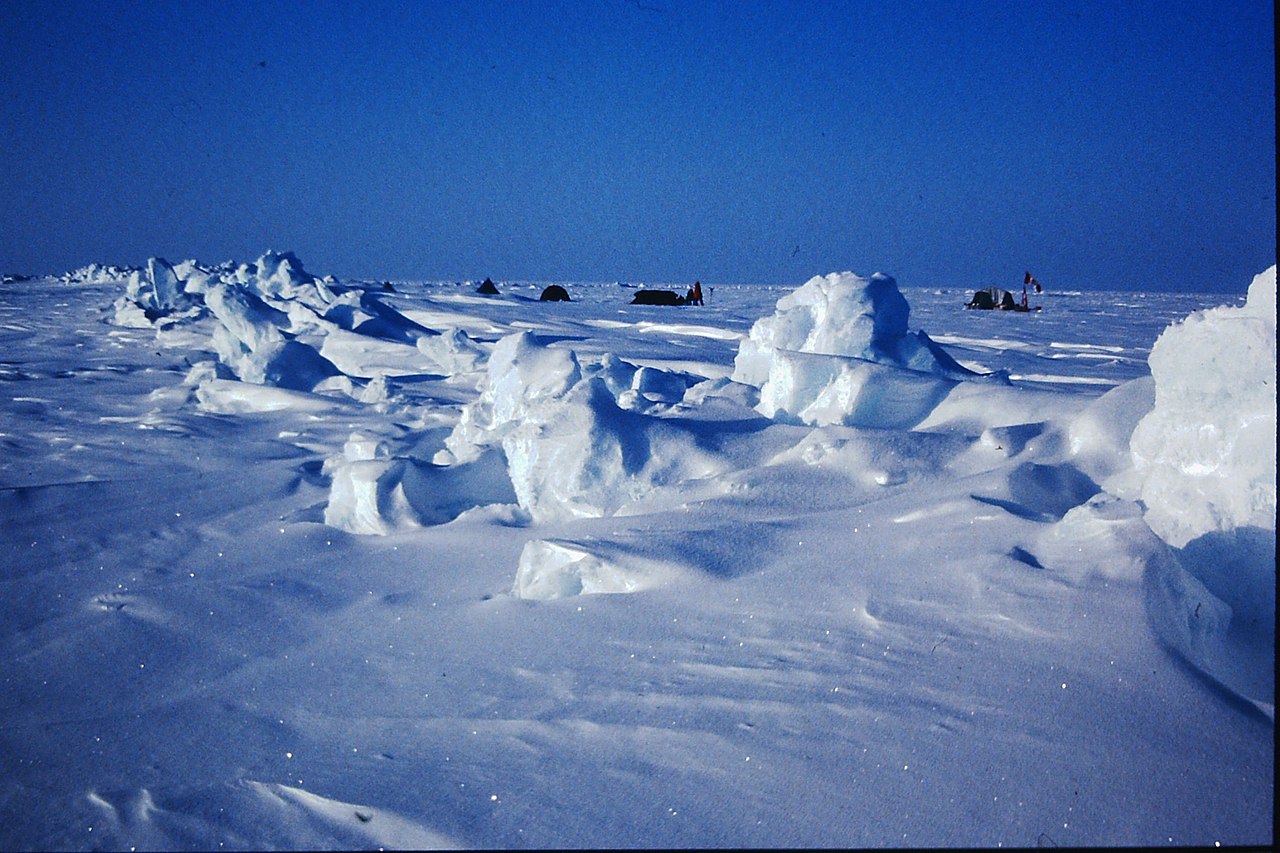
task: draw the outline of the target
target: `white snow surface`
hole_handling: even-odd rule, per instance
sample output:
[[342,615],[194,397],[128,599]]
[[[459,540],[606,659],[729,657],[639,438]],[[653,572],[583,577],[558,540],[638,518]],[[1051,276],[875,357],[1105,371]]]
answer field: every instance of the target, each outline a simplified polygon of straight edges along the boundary
[[466,282],[345,283],[311,274],[289,253],[268,252],[252,263],[151,260],[143,270],[94,265],[58,278],[0,283],[1,678],[0,849],[123,849],[1265,845],[1273,843],[1275,583],[1275,267],[1230,305],[1197,294],[1044,293],[1037,313],[964,311],[970,287],[901,290],[890,276],[832,272],[797,287],[707,286],[706,306],[631,306],[628,286],[565,282],[571,303],[540,303],[543,283],[499,282],[499,297],[477,297]]
[[[814,277],[805,284],[777,301],[776,312],[755,322],[735,357],[734,380],[761,388],[757,410],[768,417],[821,426],[840,425],[910,430],[924,421],[961,381],[979,377],[959,364],[922,331],[908,332],[909,305],[893,278],[878,272],[869,279],[846,272]],[[1004,381],[1003,373],[993,378]]]
[[1148,523],[1169,543],[1180,548],[1199,536],[1249,527],[1275,529],[1276,497],[1276,268],[1257,275],[1250,287],[1246,306],[1221,307],[1195,313],[1164,331],[1154,345],[1149,361],[1155,384],[1155,405],[1134,430],[1131,445]]

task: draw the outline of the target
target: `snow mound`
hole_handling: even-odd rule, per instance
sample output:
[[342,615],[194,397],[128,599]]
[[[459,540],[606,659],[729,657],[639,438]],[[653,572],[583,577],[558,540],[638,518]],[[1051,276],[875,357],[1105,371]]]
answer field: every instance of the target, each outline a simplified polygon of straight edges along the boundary
[[339,328],[332,328],[321,340],[319,353],[333,364],[343,373],[349,376],[370,379],[411,375],[438,371],[435,362],[428,363],[415,346],[349,332]]
[[1245,700],[1274,722],[1275,710],[1275,655],[1276,617],[1274,531],[1245,528],[1229,533],[1211,534],[1196,540],[1182,550],[1168,549],[1144,576],[1147,615],[1157,635],[1179,655],[1231,694]]
[[1276,266],[1254,278],[1244,307],[1221,307],[1195,313],[1166,329],[1154,343],[1149,359],[1154,387],[1154,406],[1137,425],[1129,442],[1134,471],[1117,482],[1145,505],[1144,521],[1172,550],[1146,577],[1148,615],[1158,635],[1184,658],[1232,693],[1246,699],[1274,720],[1275,685],[1276,417]]
[[959,381],[981,376],[961,366],[922,331],[908,332],[909,305],[892,277],[878,273],[868,279],[846,272],[815,277],[777,302],[775,314],[756,320],[734,359],[733,380],[762,389],[758,410],[768,417],[817,425],[837,424],[908,429],[922,421]]
[[909,429],[922,422],[950,392],[957,381],[928,374],[896,368],[863,359],[778,350],[773,352],[768,375],[762,384],[758,411],[770,418],[797,421],[815,426],[838,425],[902,429]]
[[598,368],[584,370],[573,351],[541,346],[530,332],[521,332],[504,337],[495,346],[477,399],[466,406],[436,461],[442,464],[467,464],[488,449],[500,447],[507,461],[510,479],[520,506],[536,521],[608,516],[662,488],[709,476],[722,470],[721,461],[699,448],[693,435],[676,425],[623,407],[618,398],[630,391],[633,402],[645,393],[682,397],[686,385],[607,358]]
[[1107,582],[1139,583],[1150,566],[1167,558],[1167,548],[1142,520],[1142,510],[1138,504],[1101,492],[1086,502],[1067,511],[1060,521],[1050,527],[1040,538],[1035,553],[1046,568],[1075,583]]
[[848,272],[813,277],[801,287],[778,300],[774,315],[756,320],[735,359],[734,380],[759,386],[767,379],[773,353],[779,350],[849,357],[954,378],[967,378],[977,375],[961,366],[922,332],[908,333],[909,305],[892,277],[876,272],[869,280]]
[[628,410],[645,413],[655,413],[683,401],[690,388],[702,381],[701,378],[648,366],[638,366],[625,361],[611,354],[605,354],[598,363],[581,366],[584,376],[595,376],[602,379],[620,407]]
[[593,553],[581,544],[556,540],[531,540],[522,550],[512,592],[515,597],[536,600],[550,600],[580,595],[632,593],[657,585],[666,574],[661,566],[651,561],[629,562],[606,558]]
[[323,472],[331,478],[330,495],[324,514],[325,524],[356,534],[381,535],[449,522],[468,510],[481,505],[514,503],[515,499],[500,453],[485,453],[466,464],[450,467],[437,465],[408,456],[394,456],[387,442],[361,433],[353,433],[340,454],[325,461]]
[[216,849],[220,848],[293,849],[457,849],[463,845],[432,827],[383,808],[331,799],[300,788],[272,782],[239,779],[221,784],[86,792],[81,808],[92,820],[96,846],[102,849]]
[[140,328],[169,325],[199,315],[202,305],[188,292],[183,279],[173,265],[161,258],[150,258],[145,270],[135,270],[129,274],[125,293],[114,302],[115,320],[118,325]]
[[214,332],[212,342],[220,358],[242,381],[296,390],[310,391],[329,378],[340,375],[341,371],[312,346],[287,336],[281,329],[289,324],[287,315],[268,304],[248,289],[216,284],[206,293],[206,304],[221,324]]
[[1201,535],[1249,526],[1275,531],[1276,505],[1276,266],[1253,280],[1245,307],[1224,307],[1198,312],[1167,329],[1155,342],[1148,361],[1155,384],[1155,406],[1137,425],[1130,441],[1140,497],[1147,507],[1146,521],[1163,539],[1178,548]]
[[1078,467],[1098,482],[1112,490],[1111,479],[1128,476],[1132,469],[1132,456],[1129,451],[1129,442],[1136,426],[1154,405],[1154,381],[1147,376],[1126,382],[1108,391],[1094,401],[1070,422],[1067,432],[1069,448]]
[[583,379],[560,399],[528,417],[502,440],[518,502],[538,521],[614,515],[629,503],[640,501],[661,488],[705,477],[721,470],[717,460],[700,450],[690,435],[658,419],[622,409],[599,377]]
[[478,399],[463,408],[459,422],[446,441],[446,448],[453,455],[440,457],[441,462],[467,462],[479,456],[483,448],[496,445],[519,426],[525,413],[535,414],[543,410],[543,401],[559,400],[582,376],[580,363],[572,351],[540,346],[531,332],[521,332],[504,337],[495,344],[490,356]]
[[325,307],[323,318],[341,329],[364,336],[413,346],[420,338],[439,334],[408,318],[384,303],[373,292],[353,290],[333,297]]
[[386,304],[374,293],[366,291],[351,291],[334,297],[318,320],[295,307],[292,315],[295,324],[308,327],[324,336],[320,352],[348,375],[369,378],[431,373],[449,376],[473,372],[487,356],[486,350],[460,329],[452,328],[440,331],[425,327]]
[[416,347],[440,373],[451,375],[470,373],[478,369],[488,356],[488,351],[463,330],[458,328],[443,329],[439,334],[420,337],[416,340]]
[[[269,251],[253,263],[227,262],[211,269],[189,260],[175,266],[160,258],[150,258],[146,269],[132,272],[125,293],[114,302],[112,320],[118,326],[156,329],[161,338],[179,340],[181,345],[202,345],[202,334],[232,377],[247,383],[297,391],[336,390],[365,402],[386,403],[386,377],[428,374],[452,375],[476,371],[487,351],[459,329],[439,331],[425,327],[383,302],[377,294],[358,287],[340,285],[331,277],[319,278],[307,272],[294,254]],[[225,393],[200,395],[218,407]],[[231,405],[238,409],[244,401],[239,399]],[[210,326],[200,322],[212,317]]]
[[335,301],[335,296],[329,285],[330,281],[323,280],[307,272],[300,261],[293,253],[269,250],[253,263],[241,264],[230,279],[242,284],[258,296],[299,302],[322,309]]
[[110,264],[101,264],[93,263],[65,273],[59,277],[60,281],[70,284],[113,284],[129,280],[134,273],[138,272],[137,268],[127,267],[122,267]]

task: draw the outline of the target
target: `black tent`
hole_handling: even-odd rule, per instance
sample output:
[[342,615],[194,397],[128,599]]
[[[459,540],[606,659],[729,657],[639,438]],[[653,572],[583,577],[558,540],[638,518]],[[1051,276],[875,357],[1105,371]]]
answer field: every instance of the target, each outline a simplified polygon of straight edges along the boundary
[[488,295],[498,295],[499,292],[493,282],[487,277],[482,284],[477,289],[477,293]]
[[971,301],[965,306],[966,308],[1012,310],[1018,307],[1011,292],[994,286],[976,291]]
[[561,285],[550,285],[543,290],[540,296],[540,301],[571,301],[567,292]]

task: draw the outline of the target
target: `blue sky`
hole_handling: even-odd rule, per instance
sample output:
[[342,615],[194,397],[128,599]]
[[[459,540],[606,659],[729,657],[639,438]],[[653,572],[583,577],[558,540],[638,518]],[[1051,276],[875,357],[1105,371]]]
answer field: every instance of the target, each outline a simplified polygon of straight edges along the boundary
[[250,260],[268,248],[295,251],[310,271],[346,277],[796,283],[829,271],[888,272],[906,286],[1014,286],[1028,269],[1049,287],[1241,292],[1277,256],[1273,3],[725,2],[598,0],[563,2],[38,3],[9,0],[0,9],[0,185],[0,272],[57,273],[91,263],[141,264],[149,257]]

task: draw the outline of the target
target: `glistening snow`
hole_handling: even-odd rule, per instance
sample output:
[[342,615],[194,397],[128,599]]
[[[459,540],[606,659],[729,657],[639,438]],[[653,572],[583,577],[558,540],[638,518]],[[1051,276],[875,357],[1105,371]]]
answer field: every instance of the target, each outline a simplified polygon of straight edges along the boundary
[[0,516],[2,520],[0,848],[23,849],[426,847],[951,846],[1269,844],[1273,841],[1276,443],[1276,267],[1256,277],[1243,304],[1185,295],[1046,292],[1040,313],[967,312],[962,289],[901,291],[891,277],[832,273],[795,288],[717,285],[701,307],[629,306],[630,287],[568,283],[571,303],[539,303],[539,285],[500,282],[498,296],[476,296],[474,284],[342,282],[309,274],[295,256],[270,252],[252,263],[91,267],[63,277],[0,284]]

